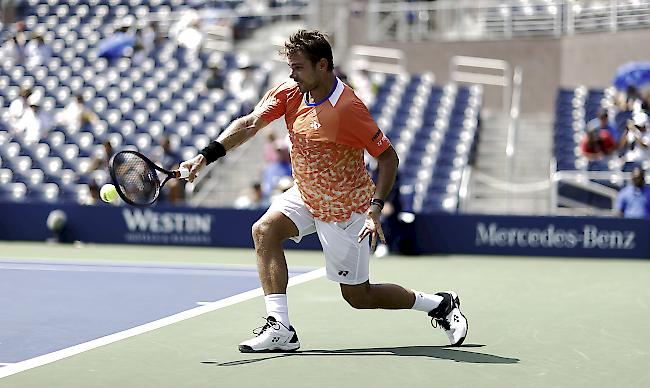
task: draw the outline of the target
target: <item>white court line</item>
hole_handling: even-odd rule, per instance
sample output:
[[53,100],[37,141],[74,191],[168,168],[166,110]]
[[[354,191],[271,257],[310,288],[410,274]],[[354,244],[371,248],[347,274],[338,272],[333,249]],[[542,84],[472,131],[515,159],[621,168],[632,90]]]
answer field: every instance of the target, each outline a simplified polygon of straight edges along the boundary
[[11,365],[15,364],[13,363],[0,363],[0,367]]
[[[109,344],[192,318],[210,312],[239,303],[264,295],[261,287],[253,290],[247,291],[221,300],[188,310],[145,324],[129,329],[64,349],[30,359],[5,366],[0,369],[0,379],[21,372],[57,361],[84,352]],[[316,270],[293,277],[289,279],[288,285],[292,286],[304,283],[325,276],[325,268],[323,267]]]

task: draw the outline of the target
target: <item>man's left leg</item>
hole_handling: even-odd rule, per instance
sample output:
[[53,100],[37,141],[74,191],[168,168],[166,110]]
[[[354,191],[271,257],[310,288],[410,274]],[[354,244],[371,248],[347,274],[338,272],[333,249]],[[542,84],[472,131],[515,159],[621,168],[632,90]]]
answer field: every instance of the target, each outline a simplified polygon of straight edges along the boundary
[[460,301],[455,292],[440,292],[436,294],[429,294],[418,291],[412,291],[395,284],[370,284],[369,279],[369,265],[370,251],[367,237],[359,243],[357,237],[365,219],[365,214],[353,214],[349,221],[327,223],[316,220],[316,229],[323,248],[326,260],[326,272],[329,279],[340,283],[341,291],[344,298],[352,307],[360,309],[413,309],[426,312],[432,319],[432,324],[444,328],[452,345],[461,345],[467,333],[467,320],[460,311]]
[[367,281],[358,285],[340,284],[342,296],[353,307],[357,309],[410,309],[414,306],[416,298],[414,292],[408,290],[398,285],[392,284],[371,284]]
[[417,291],[410,291],[398,285],[392,284],[371,284],[367,281],[360,284],[353,285],[349,284],[340,284],[342,296],[353,308],[360,309],[412,309],[426,312],[432,319],[432,324],[445,330],[451,345],[460,347],[467,334],[467,320],[460,310],[460,301],[457,294],[453,291],[445,292],[439,292],[433,295]]

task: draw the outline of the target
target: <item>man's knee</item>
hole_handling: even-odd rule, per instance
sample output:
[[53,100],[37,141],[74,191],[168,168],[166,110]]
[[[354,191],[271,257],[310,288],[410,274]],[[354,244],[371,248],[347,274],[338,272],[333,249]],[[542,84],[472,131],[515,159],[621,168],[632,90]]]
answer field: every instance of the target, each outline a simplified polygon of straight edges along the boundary
[[341,292],[343,297],[348,303],[352,307],[356,309],[370,309],[374,307],[371,296],[369,292],[369,285],[363,284],[359,285],[351,286],[345,285],[341,285]]
[[279,237],[276,228],[271,220],[265,218],[261,218],[253,224],[253,240],[258,247],[264,244],[273,243],[281,243],[283,239]]
[[252,227],[252,236],[254,241],[256,245],[263,243],[266,240],[268,240],[273,237],[273,224],[270,220],[265,218],[261,218],[254,223]]
[[260,246],[262,244],[278,244],[291,237],[297,235],[297,229],[291,220],[281,214],[271,214],[267,213],[253,224],[252,229],[252,235],[256,246]]

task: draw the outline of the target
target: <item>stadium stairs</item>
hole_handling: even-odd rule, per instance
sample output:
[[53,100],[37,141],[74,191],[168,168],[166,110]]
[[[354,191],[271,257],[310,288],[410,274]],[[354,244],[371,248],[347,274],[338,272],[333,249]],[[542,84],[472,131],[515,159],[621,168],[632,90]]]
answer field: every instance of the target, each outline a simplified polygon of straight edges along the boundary
[[509,183],[505,151],[507,139],[508,125],[508,118],[503,114],[484,115],[477,150],[476,163],[470,181],[470,196],[464,211],[474,213],[548,214],[550,193],[548,188],[549,168],[552,146],[552,114],[521,115],[513,160],[512,176]]

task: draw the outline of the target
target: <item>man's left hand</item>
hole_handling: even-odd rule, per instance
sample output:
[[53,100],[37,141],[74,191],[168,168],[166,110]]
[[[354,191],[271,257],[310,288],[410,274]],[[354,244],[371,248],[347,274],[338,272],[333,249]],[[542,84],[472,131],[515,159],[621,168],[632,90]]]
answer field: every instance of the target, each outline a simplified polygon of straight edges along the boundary
[[369,235],[371,236],[371,250],[375,250],[377,243],[377,237],[382,243],[386,243],[385,237],[382,229],[380,221],[381,209],[376,205],[371,205],[366,214],[366,219],[364,225],[359,233],[358,238],[359,243]]

